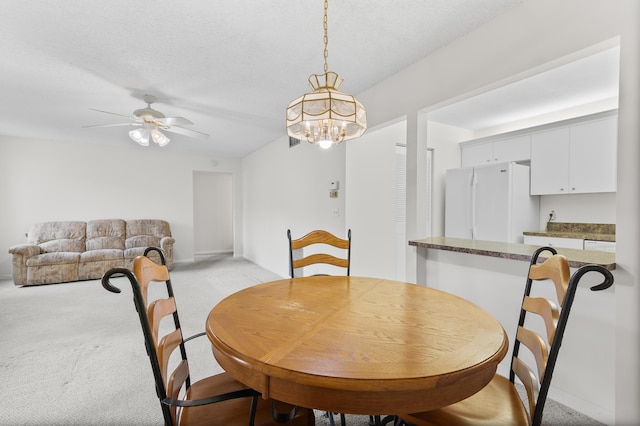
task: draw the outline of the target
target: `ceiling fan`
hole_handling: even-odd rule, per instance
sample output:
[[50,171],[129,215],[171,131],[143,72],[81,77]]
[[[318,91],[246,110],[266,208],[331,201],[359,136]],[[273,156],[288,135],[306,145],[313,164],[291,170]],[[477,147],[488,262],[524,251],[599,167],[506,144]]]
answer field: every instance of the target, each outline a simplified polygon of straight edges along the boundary
[[148,146],[150,140],[156,143],[160,146],[165,146],[170,140],[162,131],[171,132],[197,138],[208,138],[208,134],[182,127],[186,125],[193,125],[191,121],[183,117],[167,117],[162,113],[152,108],[151,105],[157,101],[156,97],[152,95],[144,95],[143,99],[148,107],[135,110],[132,117],[116,113],[90,108],[91,110],[109,114],[129,118],[134,120],[129,122],[112,124],[84,126],[85,128],[96,127],[135,126],[136,129],[129,131],[129,135],[134,141],[143,146]]

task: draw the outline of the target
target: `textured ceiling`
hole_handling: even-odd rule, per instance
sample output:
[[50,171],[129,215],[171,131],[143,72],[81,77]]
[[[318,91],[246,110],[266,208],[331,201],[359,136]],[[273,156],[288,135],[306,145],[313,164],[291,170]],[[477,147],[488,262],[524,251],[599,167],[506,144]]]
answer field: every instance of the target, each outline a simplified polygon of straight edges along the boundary
[[[145,105],[141,99],[146,92],[160,98],[154,107],[169,116],[184,116],[194,123],[190,128],[211,135],[203,141],[169,133],[172,142],[163,149],[219,156],[241,157],[285,134],[284,113],[289,101],[308,91],[307,77],[323,70],[322,18],[323,0],[237,0],[229,1],[193,0],[182,2],[171,0],[112,0],[106,1],[66,0],[4,0],[0,16],[0,51],[3,57],[0,67],[0,135],[18,136],[51,140],[119,145],[134,144],[127,136],[128,127],[82,128],[89,125],[121,123],[125,118],[93,111],[89,108],[127,115]],[[424,57],[436,49],[469,32],[524,0],[333,0],[329,3],[329,68],[346,78],[342,90],[355,95]]]
[[[169,116],[183,116],[195,123],[188,128],[211,135],[205,140],[169,133],[172,142],[162,150],[201,153],[211,156],[242,157],[285,134],[285,109],[290,101],[308,91],[307,76],[323,72],[323,0],[235,0],[231,1],[191,0],[183,3],[170,0],[55,0],[3,0],[0,16],[0,134],[58,141],[136,146],[126,134],[130,127],[83,128],[87,126],[128,122],[128,118],[92,111],[96,109],[130,117],[134,110],[145,106],[142,98],[147,93],[159,98],[154,107]],[[329,68],[344,77],[343,91],[356,95],[525,0],[332,0],[329,6]],[[478,130],[556,110],[617,96],[619,49],[613,48],[430,113],[429,119],[457,126]]]

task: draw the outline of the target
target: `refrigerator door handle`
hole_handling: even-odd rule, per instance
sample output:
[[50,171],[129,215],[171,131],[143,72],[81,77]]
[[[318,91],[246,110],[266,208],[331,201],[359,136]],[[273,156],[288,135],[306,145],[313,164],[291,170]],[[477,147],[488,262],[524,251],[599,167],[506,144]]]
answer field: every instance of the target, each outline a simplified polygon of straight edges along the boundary
[[470,222],[471,230],[471,238],[476,240],[476,193],[477,183],[478,177],[474,170],[471,181],[470,201],[471,211],[471,224]]

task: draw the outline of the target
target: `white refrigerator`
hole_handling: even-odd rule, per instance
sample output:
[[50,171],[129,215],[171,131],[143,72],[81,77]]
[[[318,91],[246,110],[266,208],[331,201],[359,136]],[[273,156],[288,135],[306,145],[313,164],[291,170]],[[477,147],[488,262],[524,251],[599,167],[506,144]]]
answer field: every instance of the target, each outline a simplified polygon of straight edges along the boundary
[[539,230],[539,196],[530,196],[530,166],[513,163],[501,163],[492,165],[446,170],[445,205],[445,237],[516,243],[523,243],[523,232]]

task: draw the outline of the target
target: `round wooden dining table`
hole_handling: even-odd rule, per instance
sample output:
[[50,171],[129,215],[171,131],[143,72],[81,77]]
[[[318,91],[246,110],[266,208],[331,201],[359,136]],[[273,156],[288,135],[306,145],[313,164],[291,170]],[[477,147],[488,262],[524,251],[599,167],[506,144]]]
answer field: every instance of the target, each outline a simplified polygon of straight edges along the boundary
[[214,355],[220,366],[241,382],[259,391],[265,397],[304,407],[344,413],[378,415],[424,411],[452,404],[477,392],[489,382],[508,349],[508,339],[500,323],[483,309],[455,295],[413,284],[383,279],[362,277],[315,276],[280,280],[252,286],[231,295],[214,306],[207,319],[206,332],[212,344]]

